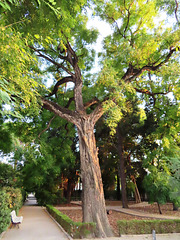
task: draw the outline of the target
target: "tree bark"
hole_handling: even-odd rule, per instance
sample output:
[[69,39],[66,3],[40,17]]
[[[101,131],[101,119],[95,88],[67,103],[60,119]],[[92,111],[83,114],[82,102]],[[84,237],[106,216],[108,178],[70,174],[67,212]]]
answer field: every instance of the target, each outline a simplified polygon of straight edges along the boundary
[[157,202],[159,213],[160,214],[162,214],[161,207],[160,209],[160,204]]
[[121,199],[120,188],[120,182],[119,177],[120,179],[118,172],[117,175],[117,200],[120,200]]
[[126,191],[126,182],[125,165],[125,161],[123,151],[123,139],[121,135],[119,126],[118,124],[117,131],[118,148],[119,159],[118,164],[118,170],[121,181],[121,185],[122,201],[122,207],[124,208],[128,208],[128,203]]
[[141,203],[141,199],[137,185],[135,177],[132,175],[131,174],[131,179],[135,186],[134,195],[135,193],[135,199],[136,203]]
[[82,121],[81,129],[78,129],[79,141],[80,152],[81,168],[81,175],[83,190],[82,204],[83,212],[83,222],[96,222],[96,231],[95,236],[100,238],[109,237],[113,236],[112,230],[111,230],[107,216],[105,203],[103,186],[102,182],[100,166],[99,167],[98,151],[96,147],[96,143],[94,133],[94,128],[89,121]]
[[67,203],[70,203],[71,199],[72,191],[74,183],[73,179],[72,178],[68,178],[67,191],[66,197],[67,201]]

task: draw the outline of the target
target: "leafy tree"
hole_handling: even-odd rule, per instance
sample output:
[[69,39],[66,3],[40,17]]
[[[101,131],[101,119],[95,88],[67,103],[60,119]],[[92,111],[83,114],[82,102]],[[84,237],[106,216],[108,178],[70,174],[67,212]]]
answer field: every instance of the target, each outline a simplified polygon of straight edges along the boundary
[[[149,196],[149,200],[152,201],[157,202],[159,207],[159,212],[161,213],[159,204],[169,201],[173,202],[174,208],[179,206],[179,198],[178,194],[179,190],[178,164],[179,160],[179,138],[178,134],[179,130],[179,115],[177,115],[176,105],[165,104],[161,110],[164,114],[155,114],[156,112],[154,111],[153,121],[151,121],[151,126],[154,121],[154,116],[156,119],[155,128],[151,132],[147,138],[146,133],[143,140],[146,145],[147,150],[144,151],[144,157],[143,164],[146,169],[148,169],[149,174],[147,176],[144,182],[146,190]],[[151,183],[152,188],[149,189]]]

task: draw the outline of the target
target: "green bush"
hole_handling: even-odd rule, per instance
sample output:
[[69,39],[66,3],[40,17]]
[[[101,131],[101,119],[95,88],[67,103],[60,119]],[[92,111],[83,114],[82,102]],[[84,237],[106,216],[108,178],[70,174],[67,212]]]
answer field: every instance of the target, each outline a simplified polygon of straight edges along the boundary
[[96,225],[95,223],[89,223],[73,222],[69,217],[64,214],[63,214],[58,210],[52,206],[51,205],[47,205],[46,208],[48,211],[52,216],[64,229],[70,236],[76,239],[77,238],[86,238],[89,236],[94,236]]
[[4,186],[3,191],[5,191],[8,196],[8,206],[11,211],[14,210],[16,211],[16,214],[22,206],[23,204],[23,198],[21,189],[17,188],[9,187],[5,187]]
[[38,203],[38,205],[44,206],[48,204],[50,205],[63,203],[66,202],[66,199],[62,197],[62,193],[61,190],[54,192],[54,193],[44,189],[40,190],[38,190],[35,195]]
[[8,207],[8,199],[9,197],[5,191],[1,190],[0,193],[0,234],[4,231],[5,231],[7,227],[10,223],[10,212],[11,212],[9,208]]
[[123,234],[151,234],[153,229],[154,231],[155,229],[156,233],[169,233],[180,232],[180,222],[179,218],[178,220],[174,219],[176,220],[128,220],[130,221],[123,220],[117,221],[118,226],[120,235]]

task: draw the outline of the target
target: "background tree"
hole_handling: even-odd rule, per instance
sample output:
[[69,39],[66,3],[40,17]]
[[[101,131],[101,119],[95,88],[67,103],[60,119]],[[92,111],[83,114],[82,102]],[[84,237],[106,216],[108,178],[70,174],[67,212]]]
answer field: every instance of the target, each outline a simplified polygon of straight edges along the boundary
[[[107,21],[113,28],[113,34],[105,38],[104,47],[107,50],[102,55],[103,62],[106,70],[113,67],[116,74],[116,83],[114,80],[114,76],[107,81],[102,83],[104,90],[111,88],[111,95],[116,96],[117,88],[119,93],[119,104],[122,108],[122,103],[129,100],[133,94],[136,94],[142,104],[152,102],[154,107],[157,115],[163,117],[164,104],[171,101],[168,95],[171,92],[177,100],[179,96],[177,89],[179,88],[177,81],[179,74],[176,70],[179,63],[179,30],[177,22],[168,29],[164,24],[162,28],[162,20],[159,25],[154,21],[158,11],[159,1],[147,1],[145,10],[143,1],[115,1],[102,4],[102,1],[99,1],[99,5],[96,9],[97,13],[102,19]],[[124,128],[118,128],[119,150],[120,159],[123,159],[122,137]],[[112,105],[108,105],[111,107],[109,126],[114,127],[113,122],[117,122],[117,117],[113,118],[115,114],[115,106],[112,110]],[[121,161],[120,171],[121,169],[121,176],[123,176],[125,171],[124,166]],[[128,112],[129,108],[123,108],[124,113]],[[125,190],[125,180],[121,184]],[[120,92],[124,96],[123,100],[120,96]],[[175,100],[174,106],[179,103]],[[157,114],[156,109],[160,109]],[[127,202],[125,195],[123,195],[125,200]],[[123,205],[127,208],[127,203]],[[161,129],[161,133],[163,134],[163,129]],[[118,101],[116,97],[116,104]],[[178,111],[176,108],[176,115]]]

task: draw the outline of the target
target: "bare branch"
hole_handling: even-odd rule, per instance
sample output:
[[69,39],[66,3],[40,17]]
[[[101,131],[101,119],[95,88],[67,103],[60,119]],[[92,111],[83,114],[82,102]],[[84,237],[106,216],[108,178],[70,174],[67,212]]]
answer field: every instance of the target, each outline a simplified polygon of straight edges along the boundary
[[38,137],[39,139],[41,135],[50,128],[51,123],[55,118],[57,116],[54,115],[50,120],[47,126],[43,131],[39,133]]
[[95,96],[94,98],[84,104],[84,108],[86,109],[91,106],[99,102],[99,101]]
[[[52,63],[59,68],[60,68],[67,72],[69,75],[74,76],[74,73],[73,73],[61,63],[56,62],[56,61],[49,56],[47,55],[42,54],[43,49],[42,51],[42,49],[37,49],[32,46],[29,46],[30,48],[34,50],[34,51],[38,53],[38,56],[43,58]],[[68,60],[67,58],[66,60]]]

